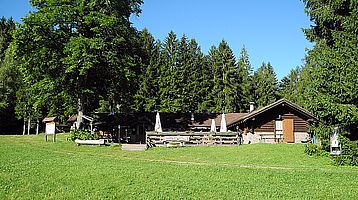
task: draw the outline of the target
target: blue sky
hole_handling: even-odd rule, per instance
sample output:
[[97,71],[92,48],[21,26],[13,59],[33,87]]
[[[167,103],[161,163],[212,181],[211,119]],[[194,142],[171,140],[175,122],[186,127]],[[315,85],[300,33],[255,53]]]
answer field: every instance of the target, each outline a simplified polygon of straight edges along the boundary
[[[156,39],[164,40],[168,33],[172,30],[180,37],[185,34],[190,38],[195,38],[201,46],[203,52],[206,54],[212,45],[217,46],[222,39],[226,39],[238,59],[242,46],[247,48],[252,66],[256,69],[260,66],[262,62],[271,62],[279,79],[288,74],[292,68],[302,65],[304,56],[306,52],[306,48],[311,48],[313,45],[306,40],[301,29],[309,27],[310,23],[309,19],[304,12],[304,4],[299,0],[186,0],[144,0],[142,7],[142,12],[139,17],[131,17],[134,26],[141,30],[146,26]],[[27,0],[0,0],[0,15],[7,17],[13,16],[16,21],[27,14],[31,8]]]

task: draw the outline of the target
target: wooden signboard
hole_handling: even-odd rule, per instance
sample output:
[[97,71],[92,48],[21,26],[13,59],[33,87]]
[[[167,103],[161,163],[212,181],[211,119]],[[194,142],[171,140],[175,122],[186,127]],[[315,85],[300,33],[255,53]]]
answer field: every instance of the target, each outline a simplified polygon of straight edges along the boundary
[[54,122],[48,122],[47,124],[46,122],[46,126],[45,133],[48,134],[55,134],[56,128],[56,123]]

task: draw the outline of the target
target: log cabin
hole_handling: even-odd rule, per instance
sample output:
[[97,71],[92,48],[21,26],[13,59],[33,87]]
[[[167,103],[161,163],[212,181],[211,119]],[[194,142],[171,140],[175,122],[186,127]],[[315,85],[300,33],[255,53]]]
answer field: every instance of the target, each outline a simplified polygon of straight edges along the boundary
[[[257,143],[276,143],[280,142],[291,143],[300,143],[305,142],[310,138],[309,125],[311,123],[318,120],[314,115],[301,107],[285,99],[281,99],[273,103],[255,111],[253,105],[250,105],[250,113],[226,113],[226,121],[228,130],[234,132],[240,132],[242,135],[244,144]],[[207,119],[203,121],[197,121],[189,125],[190,129],[193,131],[202,130],[206,131],[210,130],[211,119]],[[215,119],[216,127],[220,127],[221,119],[221,115],[216,115]]]
[[[250,112],[246,113],[225,113],[226,119],[227,129],[230,134],[234,133],[241,137],[244,144],[261,143],[277,143],[281,142],[290,143],[300,143],[305,142],[310,138],[309,124],[318,119],[309,112],[301,107],[285,99],[282,99],[255,111],[253,105],[250,106]],[[113,138],[130,143],[146,143],[146,134],[153,134],[156,113],[115,113],[117,114],[102,113],[101,122],[94,123],[97,129],[101,131],[111,133]],[[215,119],[215,126],[217,131],[219,131],[221,120],[221,113],[160,113],[161,122],[163,131],[168,134],[180,135],[181,132],[184,135],[193,134],[198,135],[206,135],[211,134],[210,131],[212,123],[212,119]]]
[[301,107],[285,99],[281,99],[269,105],[257,110],[252,111],[228,125],[228,128],[237,127],[244,132],[243,137],[244,143],[273,143],[277,142],[294,143],[299,143],[306,142],[310,138],[309,125],[311,123],[318,120],[314,115]]

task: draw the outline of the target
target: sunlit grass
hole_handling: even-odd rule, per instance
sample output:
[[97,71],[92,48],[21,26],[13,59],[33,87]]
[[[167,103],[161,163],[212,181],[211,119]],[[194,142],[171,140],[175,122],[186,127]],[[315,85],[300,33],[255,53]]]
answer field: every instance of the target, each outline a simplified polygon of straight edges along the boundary
[[290,199],[294,198],[303,199],[357,199],[358,193],[356,186],[358,179],[358,167],[337,167],[332,165],[329,158],[319,157],[309,157],[303,153],[304,145],[272,144],[247,145],[227,147],[194,147],[172,148],[155,148],[145,151],[121,151],[118,146],[77,146],[71,142],[65,141],[65,136],[59,136],[56,143],[44,141],[44,135],[38,136],[0,136],[0,199],[102,199],[106,198],[127,199],[176,199],[181,198],[204,199]]

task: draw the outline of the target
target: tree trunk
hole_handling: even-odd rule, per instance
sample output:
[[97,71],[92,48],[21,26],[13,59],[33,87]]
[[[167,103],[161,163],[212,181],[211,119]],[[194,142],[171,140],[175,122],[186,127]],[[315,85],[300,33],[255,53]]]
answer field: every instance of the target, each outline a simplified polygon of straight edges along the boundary
[[80,97],[78,100],[78,109],[77,120],[76,129],[81,129],[81,128],[83,121],[83,115],[84,109],[83,102]]
[[27,134],[30,135],[30,128],[31,120],[29,116],[28,121],[28,125]]
[[39,133],[39,120],[37,120],[36,133],[37,136]]
[[23,135],[25,135],[26,131],[26,118],[24,118],[23,129]]

